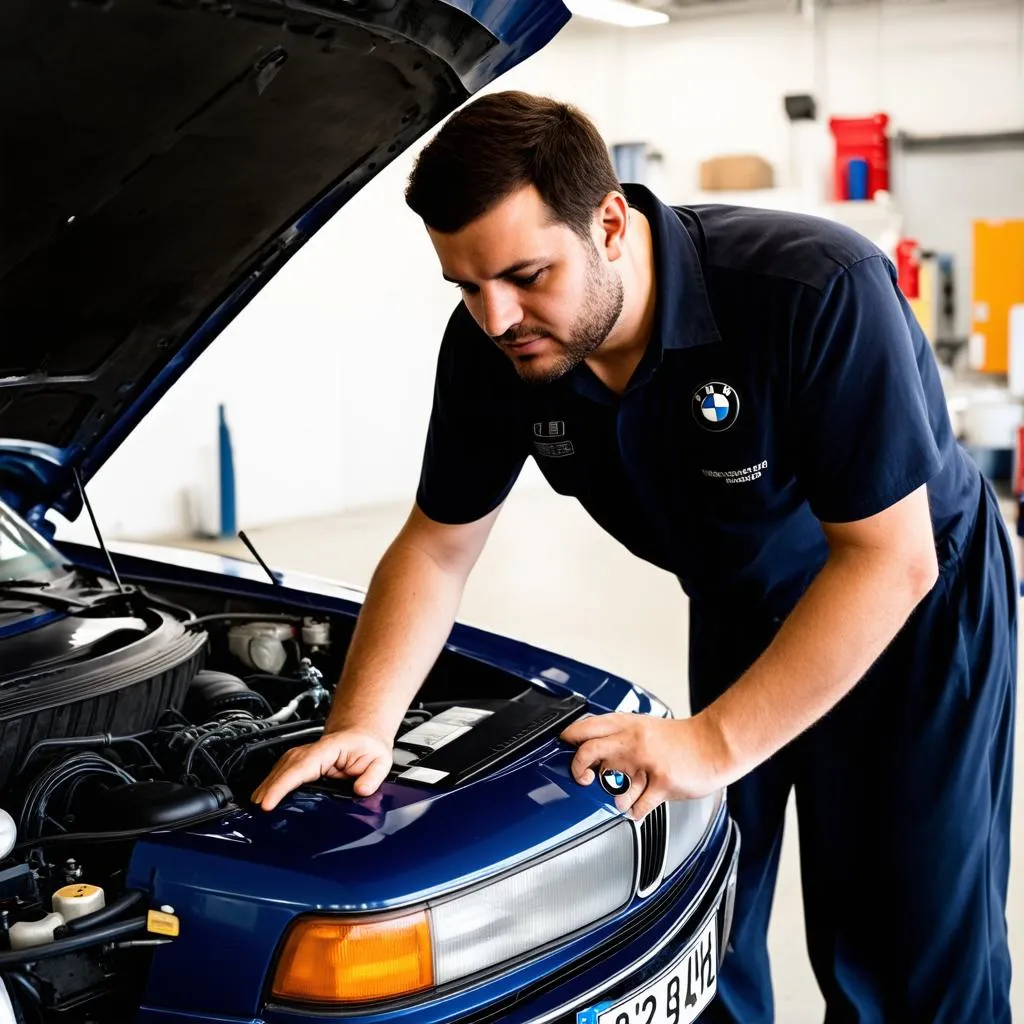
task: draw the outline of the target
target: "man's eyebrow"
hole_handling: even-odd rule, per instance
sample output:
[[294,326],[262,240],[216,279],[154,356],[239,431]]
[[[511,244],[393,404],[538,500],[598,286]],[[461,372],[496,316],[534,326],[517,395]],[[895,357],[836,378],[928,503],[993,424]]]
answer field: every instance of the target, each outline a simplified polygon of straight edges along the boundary
[[[511,277],[529,267],[545,261],[545,257],[536,257],[529,259],[521,260],[507,267],[491,278],[493,280]],[[453,278],[442,272],[443,279],[451,283],[460,285],[466,283]]]

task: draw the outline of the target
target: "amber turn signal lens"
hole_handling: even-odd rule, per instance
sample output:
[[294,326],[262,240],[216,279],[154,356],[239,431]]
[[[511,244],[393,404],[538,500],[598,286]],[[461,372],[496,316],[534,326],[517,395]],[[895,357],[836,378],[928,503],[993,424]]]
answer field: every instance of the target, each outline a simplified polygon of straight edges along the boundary
[[288,933],[272,986],[273,996],[289,1000],[342,1003],[382,1000],[423,990],[433,985],[433,962],[429,924],[426,910],[399,916],[366,920],[314,917],[299,918]]

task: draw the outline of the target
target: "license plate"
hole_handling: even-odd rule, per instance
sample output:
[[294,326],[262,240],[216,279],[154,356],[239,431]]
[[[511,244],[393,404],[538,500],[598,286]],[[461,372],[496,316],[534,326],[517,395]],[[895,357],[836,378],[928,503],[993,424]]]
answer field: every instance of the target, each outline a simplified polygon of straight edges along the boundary
[[691,1024],[713,999],[717,986],[717,916],[713,914],[696,939],[658,978],[620,1001],[603,1003],[577,1014],[577,1024]]

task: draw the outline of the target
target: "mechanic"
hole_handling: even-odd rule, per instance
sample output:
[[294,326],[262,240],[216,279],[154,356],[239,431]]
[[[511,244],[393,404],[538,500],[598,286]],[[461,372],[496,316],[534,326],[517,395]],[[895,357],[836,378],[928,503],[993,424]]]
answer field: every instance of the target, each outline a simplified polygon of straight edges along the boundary
[[732,941],[708,1019],[756,1024],[774,1019],[766,937],[788,795],[795,788],[808,945],[830,1023],[1010,1021],[1006,919],[1017,604],[1012,549],[992,490],[954,439],[933,355],[880,250],[850,230],[819,218],[723,206],[671,209],[642,187],[620,186],[597,128],[573,107],[521,93],[497,93],[463,107],[421,153],[408,185],[406,201],[425,223],[443,272],[462,292],[441,344],[432,411],[416,504],[373,576],[323,738],[286,754],[253,795],[269,811],[294,787],[322,776],[354,776],[357,795],[373,794],[388,773],[395,732],[451,629],[466,580],[528,454],[558,492],[576,497],[600,525],[639,556],[676,574],[690,600],[690,717],[672,720],[617,713],[585,718],[567,729],[576,781],[587,785],[601,765],[627,772],[633,782],[617,806],[639,819],[663,800],[701,797],[725,785],[743,841]]

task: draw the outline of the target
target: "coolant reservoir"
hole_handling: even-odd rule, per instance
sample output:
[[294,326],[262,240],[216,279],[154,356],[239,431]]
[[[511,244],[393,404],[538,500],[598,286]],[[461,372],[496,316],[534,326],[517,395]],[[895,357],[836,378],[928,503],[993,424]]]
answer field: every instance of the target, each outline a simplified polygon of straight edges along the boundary
[[64,921],[70,921],[85,916],[101,909],[105,906],[105,897],[104,890],[100,887],[84,883],[74,883],[63,887],[55,892],[52,899],[53,910],[63,917]]
[[229,651],[248,666],[258,671],[276,675],[280,673],[286,662],[287,656],[284,643],[294,637],[293,629],[288,623],[265,622],[256,622],[231,627],[228,632]]
[[20,921],[11,926],[9,930],[10,945],[13,950],[26,949],[44,945],[54,942],[54,931],[65,923],[60,913],[54,912],[47,915],[42,919],[35,921]]

